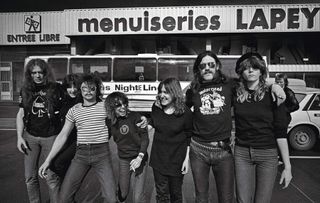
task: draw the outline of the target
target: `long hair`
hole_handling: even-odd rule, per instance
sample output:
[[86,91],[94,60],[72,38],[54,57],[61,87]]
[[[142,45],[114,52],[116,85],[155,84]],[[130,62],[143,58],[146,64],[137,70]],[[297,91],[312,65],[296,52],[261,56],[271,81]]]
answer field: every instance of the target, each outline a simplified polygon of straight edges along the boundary
[[181,115],[185,112],[185,100],[181,86],[179,82],[176,78],[168,78],[162,81],[161,81],[158,87],[158,95],[156,98],[156,103],[160,104],[160,101],[159,94],[161,91],[162,87],[164,87],[166,89],[167,93],[171,95],[172,97],[173,106],[175,110],[174,113],[174,115],[180,116]]
[[65,96],[68,96],[69,95],[67,91],[67,87],[68,88],[72,87],[72,85],[78,89],[78,92],[80,92],[80,89],[77,88],[81,85],[79,85],[79,79],[80,79],[78,74],[69,74],[65,76],[62,82],[62,87],[64,91]]
[[[101,86],[102,88],[102,82],[99,76],[95,74],[91,73],[87,74],[83,74],[80,80],[79,79],[78,88],[80,92],[81,90],[81,84],[84,83],[88,84],[89,85],[94,85],[96,88],[96,101],[98,102],[102,101],[101,96],[102,98]],[[78,93],[79,101],[82,102],[83,102],[83,98],[81,92],[79,95]]]
[[[50,84],[55,82],[55,79],[53,73],[51,69],[45,61],[41,59],[32,59],[26,64],[24,76],[23,86],[21,90],[22,96],[23,106],[26,108],[31,108],[33,95],[36,88],[36,84],[33,79],[32,76],[32,72],[35,66],[39,66],[43,73],[43,83],[42,85],[46,86]],[[52,96],[50,90],[49,91],[46,97],[47,97],[49,104],[49,109],[51,109],[50,104],[50,96]]]
[[117,118],[116,115],[115,110],[118,106],[120,104],[128,105],[128,98],[124,93],[120,92],[114,92],[110,94],[109,94],[105,100],[105,106],[107,114],[107,119],[108,117],[111,121],[112,126],[113,125],[117,122]]
[[288,78],[286,74],[284,73],[276,73],[275,76],[275,80],[283,79],[284,81],[284,87],[288,87],[289,82],[288,84]]
[[194,78],[191,84],[191,90],[192,88],[193,92],[197,92],[199,89],[202,82],[202,79],[200,71],[199,66],[202,60],[205,56],[209,56],[215,59],[216,64],[217,66],[216,73],[217,77],[213,78],[213,82],[218,83],[222,83],[226,81],[226,76],[221,72],[222,66],[221,62],[217,56],[217,55],[210,51],[207,51],[200,53],[197,57],[194,63],[193,68]]
[[249,93],[247,85],[247,81],[244,79],[243,74],[244,70],[245,70],[251,67],[255,69],[259,69],[261,73],[259,80],[258,88],[255,91],[253,95],[253,101],[260,101],[263,99],[266,92],[269,91],[268,85],[266,83],[266,78],[268,74],[268,70],[264,60],[262,58],[252,55],[250,56],[249,56],[240,63],[238,67],[239,81],[238,85],[236,89],[236,98],[238,102],[242,103],[245,101],[250,101],[251,94]]

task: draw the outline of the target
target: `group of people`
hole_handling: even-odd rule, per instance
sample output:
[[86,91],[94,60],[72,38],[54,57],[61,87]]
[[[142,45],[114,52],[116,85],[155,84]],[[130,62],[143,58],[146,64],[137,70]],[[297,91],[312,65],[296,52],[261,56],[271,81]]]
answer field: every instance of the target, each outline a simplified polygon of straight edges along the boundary
[[[17,147],[25,156],[25,176],[30,202],[40,202],[40,196],[38,175],[46,180],[49,187],[50,202],[73,202],[76,193],[89,170],[94,170],[100,183],[102,195],[107,202],[122,202],[126,201],[131,185],[134,185],[132,202],[147,202],[144,188],[148,164],[152,166],[156,192],[157,203],[182,202],[182,193],[183,177],[189,170],[190,162],[195,188],[195,202],[208,202],[209,194],[209,174],[212,169],[216,184],[218,200],[222,203],[234,202],[236,197],[237,202],[270,202],[278,168],[278,150],[282,159],[283,169],[280,179],[280,184],[284,183],[284,188],[288,187],[292,178],[287,139],[287,127],[290,116],[285,91],[277,85],[271,85],[266,82],[268,70],[263,58],[257,53],[248,53],[239,58],[234,67],[239,79],[227,78],[222,71],[223,67],[218,57],[210,51],[205,51],[196,58],[193,69],[194,77],[189,89],[184,93],[178,80],[174,78],[167,78],[159,83],[158,94],[152,107],[151,115],[148,119],[136,112],[130,111],[128,98],[124,93],[114,92],[108,95],[105,101],[101,101],[101,81],[95,74],[86,74],[79,78],[75,75],[68,75],[64,80],[62,86],[56,83],[48,65],[41,59],[33,59],[26,65],[25,80],[21,93],[20,109],[17,115]],[[111,135],[117,145],[119,162],[119,175],[117,183],[113,173],[109,143]],[[147,151],[149,140],[147,125],[155,130],[150,157]],[[231,143],[232,119],[232,106],[235,120],[235,143]],[[40,153],[46,157],[44,163],[38,168]]]

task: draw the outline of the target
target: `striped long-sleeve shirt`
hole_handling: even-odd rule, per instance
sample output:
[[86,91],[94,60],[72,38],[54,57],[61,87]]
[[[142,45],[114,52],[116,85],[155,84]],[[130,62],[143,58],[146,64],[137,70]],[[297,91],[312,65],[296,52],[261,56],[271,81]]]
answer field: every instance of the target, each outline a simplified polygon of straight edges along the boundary
[[68,112],[66,116],[66,119],[74,123],[77,129],[77,144],[96,144],[101,143],[108,142],[109,132],[108,134],[108,129],[105,122],[106,115],[106,111],[103,102],[99,102],[95,104],[90,106],[84,106],[80,103],[72,107]]

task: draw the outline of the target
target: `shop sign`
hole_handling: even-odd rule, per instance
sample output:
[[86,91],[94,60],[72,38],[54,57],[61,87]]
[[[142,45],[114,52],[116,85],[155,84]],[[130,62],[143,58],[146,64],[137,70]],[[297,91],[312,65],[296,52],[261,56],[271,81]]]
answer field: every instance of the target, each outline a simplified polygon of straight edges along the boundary
[[120,91],[125,93],[138,94],[157,94],[157,90],[158,84],[157,82],[137,82],[133,83],[121,82],[104,82],[103,85],[104,86],[103,91],[107,92]]
[[303,4],[299,5],[270,5],[212,6],[178,7],[140,8],[97,9],[75,10],[64,10],[69,17],[69,23],[67,27],[67,35],[84,35],[127,34],[144,34],[167,33],[223,33],[246,32],[303,32],[320,31],[320,4]]
[[2,41],[4,42],[0,44],[12,45],[31,44],[29,45],[38,44],[70,44],[69,39],[65,35],[65,29],[63,21],[59,21],[59,27],[57,23],[51,24],[53,22],[57,20],[55,19],[60,19],[56,12],[54,15],[49,15],[44,13],[40,14],[17,13],[8,15],[3,18],[1,23],[6,23],[2,21],[9,21],[13,24],[9,27],[4,26],[3,32],[4,32]]

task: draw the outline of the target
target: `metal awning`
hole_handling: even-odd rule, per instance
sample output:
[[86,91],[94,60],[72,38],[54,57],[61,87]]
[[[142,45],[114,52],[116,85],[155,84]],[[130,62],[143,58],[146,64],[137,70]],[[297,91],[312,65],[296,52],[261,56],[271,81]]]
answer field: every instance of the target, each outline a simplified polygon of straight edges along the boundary
[[269,72],[320,72],[320,64],[307,64],[309,65],[303,64],[272,64],[268,65]]

